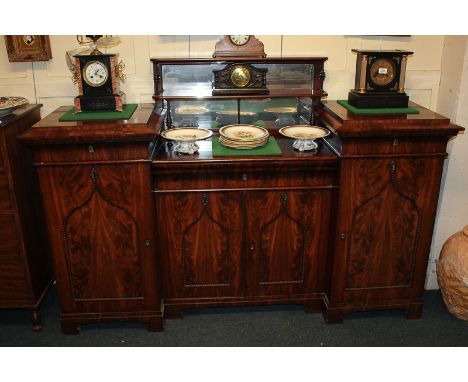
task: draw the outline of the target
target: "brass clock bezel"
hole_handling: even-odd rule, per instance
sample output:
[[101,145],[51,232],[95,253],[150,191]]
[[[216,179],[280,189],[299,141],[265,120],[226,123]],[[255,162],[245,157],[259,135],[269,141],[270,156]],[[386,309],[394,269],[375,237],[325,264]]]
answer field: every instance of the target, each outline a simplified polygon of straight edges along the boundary
[[[386,57],[380,57],[375,59],[369,67],[369,79],[372,85],[378,87],[385,87],[389,85],[393,82],[397,75],[397,65],[394,60]],[[384,62],[389,70],[388,65],[392,71],[388,74],[384,77],[378,77],[375,73],[375,69],[379,70],[378,69]],[[380,79],[385,79],[382,83]],[[378,79],[376,82],[376,78]]]
[[[250,71],[247,67],[241,65],[237,66],[236,66],[231,70],[230,75],[230,79],[233,85],[239,88],[244,88],[250,83],[251,79],[251,75]],[[237,73],[241,73],[238,76]]]
[[[106,83],[109,78],[109,70],[107,66],[105,64],[98,60],[92,60],[94,61],[90,61],[85,64],[82,70],[82,77],[86,84],[94,88],[98,88],[102,86]],[[95,84],[89,81],[89,80],[86,74],[86,69],[92,64],[94,64],[97,63],[104,67],[104,68],[106,72],[106,77],[104,81],[103,81],[99,84]]]
[[[232,44],[236,46],[245,46],[250,41],[251,37],[251,35],[229,35],[229,39]],[[247,36],[247,41],[246,39],[245,43],[239,44],[233,41],[233,36]]]

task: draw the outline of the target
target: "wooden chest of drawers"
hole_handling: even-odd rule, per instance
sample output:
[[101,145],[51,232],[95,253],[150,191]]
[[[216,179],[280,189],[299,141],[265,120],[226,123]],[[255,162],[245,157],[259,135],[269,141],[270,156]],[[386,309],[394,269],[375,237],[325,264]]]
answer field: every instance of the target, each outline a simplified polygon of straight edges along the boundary
[[52,280],[48,259],[48,250],[39,189],[31,151],[17,140],[18,136],[26,132],[35,123],[40,120],[40,105],[24,105],[16,110],[13,114],[3,118],[0,127],[0,308],[24,308],[32,314],[33,329],[38,330],[42,327],[39,312],[39,306]]

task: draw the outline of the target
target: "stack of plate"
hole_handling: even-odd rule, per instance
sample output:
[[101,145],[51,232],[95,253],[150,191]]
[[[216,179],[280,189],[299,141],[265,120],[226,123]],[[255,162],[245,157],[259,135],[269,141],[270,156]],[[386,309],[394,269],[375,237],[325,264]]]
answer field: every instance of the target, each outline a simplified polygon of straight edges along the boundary
[[263,146],[268,142],[269,134],[267,130],[261,127],[253,125],[240,125],[228,125],[220,128],[219,133],[220,135],[219,142],[223,145],[227,147],[242,149],[250,149]]
[[22,97],[0,97],[0,117],[2,117],[7,116],[7,115],[12,113],[15,109],[24,104],[25,104],[29,103],[27,99]]

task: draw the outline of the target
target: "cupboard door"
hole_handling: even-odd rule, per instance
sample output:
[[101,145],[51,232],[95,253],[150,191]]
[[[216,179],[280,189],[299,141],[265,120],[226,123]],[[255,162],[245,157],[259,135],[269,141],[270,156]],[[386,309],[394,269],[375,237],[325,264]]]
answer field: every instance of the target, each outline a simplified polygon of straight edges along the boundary
[[130,309],[150,309],[159,310],[159,298],[155,280],[156,265],[155,260],[154,226],[152,215],[151,177],[149,165],[100,165],[86,166],[58,166],[38,168],[48,224],[49,236],[53,251],[53,257],[63,312],[88,311],[120,311]]
[[164,299],[200,297],[232,297],[241,295],[240,269],[242,249],[242,204],[240,192],[195,192],[191,193],[178,192],[160,193],[156,195],[157,224],[160,254],[162,258]]
[[325,279],[328,237],[330,204],[330,191],[320,191],[248,192],[247,197],[247,272],[249,293],[253,296],[296,295],[323,292]]
[[386,158],[384,159],[358,159],[346,162],[342,170],[341,186],[343,190],[338,221],[339,244],[335,253],[335,282],[331,284],[334,291],[334,302],[343,299],[347,301],[363,301],[367,303],[418,296],[423,287],[439,189],[443,158]]

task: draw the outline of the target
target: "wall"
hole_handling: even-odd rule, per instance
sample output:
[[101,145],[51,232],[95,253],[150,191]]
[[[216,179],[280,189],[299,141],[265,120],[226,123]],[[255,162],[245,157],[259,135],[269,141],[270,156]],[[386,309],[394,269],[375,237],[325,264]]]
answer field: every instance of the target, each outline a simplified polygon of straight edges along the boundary
[[[257,37],[264,42],[266,53],[270,56],[324,55],[330,58],[326,63],[327,78],[324,86],[329,94],[329,99],[346,98],[348,90],[354,86],[355,54],[351,53],[351,48],[384,49],[400,48],[414,51],[415,55],[408,60],[407,89],[412,100],[424,106],[436,109],[441,66],[441,57],[444,38],[439,36],[385,37],[378,36],[366,37],[344,36],[270,36],[257,36]],[[77,88],[73,84],[65,59],[65,52],[79,47],[75,36],[50,36],[52,49],[53,59],[47,62],[25,63],[10,63],[7,58],[4,40],[0,35],[0,94],[24,96],[32,102],[38,102],[44,105],[42,112],[44,116],[60,105],[72,104],[73,98],[77,93]],[[165,56],[188,57],[211,56],[215,43],[220,36],[121,36],[122,43],[108,52],[119,52],[126,66],[127,82],[122,86],[129,102],[152,102],[151,98],[153,91],[150,57]]]
[[[427,288],[437,288],[436,272],[436,260],[439,256],[443,243],[454,233],[462,229],[464,225],[468,225],[468,200],[467,196],[468,184],[468,136],[464,132],[450,141],[447,149],[449,156],[445,163],[444,176],[443,176],[435,228],[431,250],[427,276]],[[468,128],[468,36],[447,36],[444,41],[443,52],[444,59],[442,63],[439,94],[436,111],[450,118],[452,122]]]
[[[266,53],[270,56],[327,56],[326,68],[327,76],[324,87],[329,93],[329,99],[346,98],[348,91],[354,86],[355,54],[351,53],[351,48],[374,49],[406,49],[414,52],[408,63],[406,87],[411,100],[450,117],[461,125],[468,126],[468,110],[463,107],[468,100],[468,79],[466,37],[422,36],[400,37],[378,36],[315,36],[272,35],[257,37],[264,42]],[[0,95],[18,95],[43,104],[42,115],[46,115],[60,105],[71,105],[78,89],[73,84],[65,59],[65,52],[79,47],[75,36],[50,36],[53,59],[47,62],[27,63],[8,63],[4,40],[0,36]],[[121,36],[122,43],[108,52],[119,52],[126,66],[127,81],[122,87],[128,102],[152,102],[153,86],[150,57],[172,56],[179,57],[210,57],[219,36]],[[466,144],[466,137],[459,137],[450,144],[451,156],[447,161],[429,267],[427,287],[436,289],[435,261],[446,238],[468,221],[463,222],[467,213],[468,202],[463,203],[463,191],[468,189],[466,169],[468,150],[465,155],[460,148]],[[464,84],[464,90],[459,84]]]

